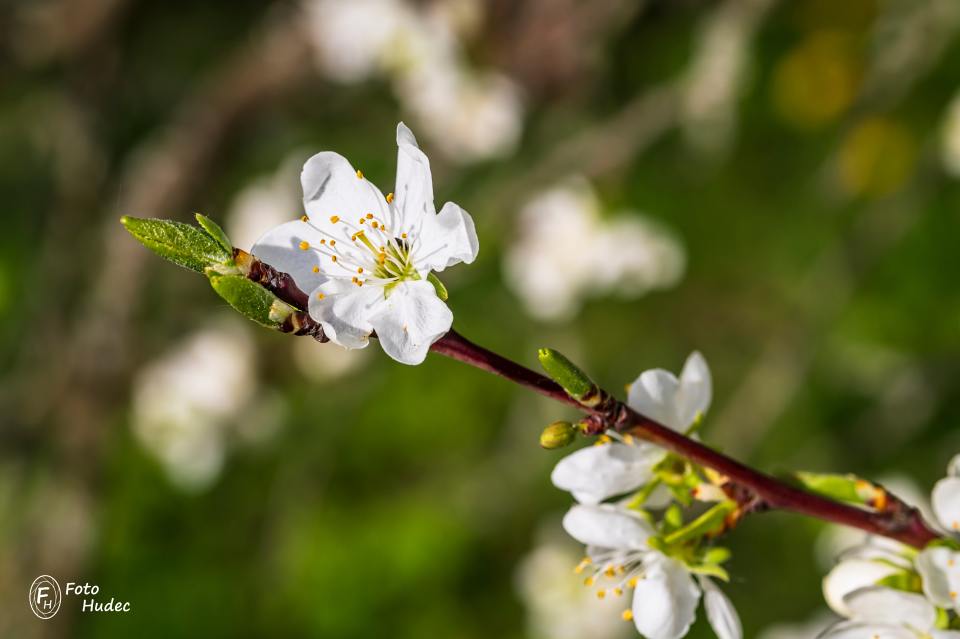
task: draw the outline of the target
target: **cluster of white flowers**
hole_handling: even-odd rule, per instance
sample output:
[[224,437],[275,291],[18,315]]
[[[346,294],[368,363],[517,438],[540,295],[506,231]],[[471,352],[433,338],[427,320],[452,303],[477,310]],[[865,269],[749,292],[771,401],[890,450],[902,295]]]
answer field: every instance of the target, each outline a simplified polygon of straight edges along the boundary
[[585,298],[613,293],[626,297],[637,297],[650,290],[671,287],[682,277],[685,266],[685,253],[673,235],[655,221],[630,211],[619,212],[608,220],[603,219],[600,202],[587,181],[581,178],[573,178],[536,196],[520,213],[517,240],[507,252],[504,265],[508,283],[521,299],[531,316],[546,320],[567,318],[576,312]]
[[400,0],[310,0],[306,5],[309,26],[320,67],[329,77],[342,82],[357,82],[376,74],[389,78],[400,101],[423,128],[430,140],[452,159],[469,162],[508,154],[515,146],[522,130],[523,107],[518,87],[506,75],[490,70],[481,71],[470,68],[460,47],[460,40],[481,22],[482,3],[471,0],[444,0],[420,6]]
[[189,337],[174,349],[140,370],[133,383],[132,423],[134,432],[141,444],[161,462],[171,480],[180,487],[195,490],[207,486],[218,474],[224,461],[228,427],[241,415],[255,391],[254,364],[254,347],[245,326],[230,323],[205,329]]
[[[663,509],[672,497],[656,477],[658,465],[668,456],[664,449],[626,437],[613,437],[611,441],[579,450],[559,461],[551,476],[554,485],[570,492],[578,502],[564,515],[563,526],[572,537],[587,546],[587,555],[576,571],[590,570],[585,582],[586,586],[603,586],[596,594],[601,597],[623,595],[626,589],[633,589],[632,603],[623,613],[624,620],[632,620],[640,634],[649,639],[676,639],[685,636],[694,621],[701,594],[709,622],[720,639],[738,639],[743,636],[740,621],[731,602],[707,575],[723,574],[688,546],[681,552],[674,552],[654,540],[661,533],[654,518],[643,508]],[[643,372],[628,388],[628,406],[679,432],[688,432],[709,408],[713,386],[706,362],[698,352],[689,357],[679,378],[661,368]],[[717,486],[704,482],[690,491],[698,501],[724,501],[725,495]],[[612,502],[608,500],[625,494],[629,496]]]
[[478,253],[478,241],[471,216],[455,204],[447,202],[437,214],[434,204],[432,178],[428,158],[419,148],[411,131],[402,123],[397,126],[398,161],[395,192],[385,196],[343,157],[333,152],[317,153],[305,163],[301,176],[306,215],[268,231],[250,251],[266,263],[292,276],[299,288],[309,293],[309,314],[320,323],[331,341],[346,348],[365,348],[374,330],[385,353],[404,364],[422,363],[431,345],[451,328],[452,314],[441,297],[445,290],[433,274],[461,262],[471,263]]
[[937,521],[945,531],[944,543],[936,543],[920,551],[880,537],[868,537],[860,544],[845,551],[823,582],[824,596],[829,606],[845,619],[831,627],[820,636],[825,639],[849,639],[865,637],[888,639],[959,639],[960,633],[958,629],[960,606],[960,536],[955,536],[960,528],[960,460],[960,454],[949,463],[948,476],[936,484],[932,493],[932,508]]

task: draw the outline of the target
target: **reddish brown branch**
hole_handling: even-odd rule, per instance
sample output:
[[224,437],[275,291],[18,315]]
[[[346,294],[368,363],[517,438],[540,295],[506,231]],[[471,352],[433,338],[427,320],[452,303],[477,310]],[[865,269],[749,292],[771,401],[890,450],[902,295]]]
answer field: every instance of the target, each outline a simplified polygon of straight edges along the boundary
[[544,376],[475,344],[452,330],[432,346],[434,351],[503,377],[548,397],[584,411],[591,417],[613,429],[641,438],[725,475],[736,486],[747,491],[744,496],[751,506],[750,511],[781,509],[856,528],[893,539],[920,549],[940,536],[924,520],[916,508],[905,507],[874,512],[839,503],[792,486],[747,466],[632,410],[621,402],[616,401],[594,409],[587,409],[571,398],[556,384]]

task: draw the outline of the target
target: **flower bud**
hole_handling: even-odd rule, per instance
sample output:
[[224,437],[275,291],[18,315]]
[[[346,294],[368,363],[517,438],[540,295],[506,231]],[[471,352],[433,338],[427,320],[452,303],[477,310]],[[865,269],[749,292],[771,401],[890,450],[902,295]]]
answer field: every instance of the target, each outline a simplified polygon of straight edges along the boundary
[[540,436],[540,445],[546,449],[555,449],[564,447],[572,443],[576,436],[577,429],[572,423],[564,421],[558,421],[551,424],[544,429]]
[[566,391],[568,395],[577,400],[582,401],[597,394],[597,388],[593,381],[578,367],[563,355],[557,351],[547,348],[540,348],[538,353],[539,360],[546,373]]

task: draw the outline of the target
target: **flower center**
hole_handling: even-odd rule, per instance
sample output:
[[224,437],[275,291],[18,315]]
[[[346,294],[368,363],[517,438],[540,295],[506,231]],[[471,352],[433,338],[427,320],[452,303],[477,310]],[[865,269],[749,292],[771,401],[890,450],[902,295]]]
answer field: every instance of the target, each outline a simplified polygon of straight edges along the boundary
[[384,287],[386,293],[403,280],[420,280],[420,275],[416,269],[413,255],[417,244],[416,239],[406,232],[401,232],[398,238],[389,230],[384,222],[368,212],[358,219],[356,223],[336,215],[329,218],[334,231],[312,224],[306,215],[302,219],[322,235],[319,246],[312,246],[306,242],[299,243],[302,250],[312,249],[321,255],[320,263],[312,269],[317,273],[323,272],[332,278],[343,279],[349,276],[354,284],[361,286],[367,283]]

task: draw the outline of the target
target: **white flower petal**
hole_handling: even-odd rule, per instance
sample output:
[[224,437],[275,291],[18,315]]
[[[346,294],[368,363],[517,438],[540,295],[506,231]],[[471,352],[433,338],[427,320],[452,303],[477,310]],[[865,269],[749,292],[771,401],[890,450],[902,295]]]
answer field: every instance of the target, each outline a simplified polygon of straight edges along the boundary
[[423,362],[431,345],[449,330],[453,319],[452,313],[444,302],[437,297],[435,290],[429,282],[420,280],[403,282],[394,287],[389,293],[384,303],[379,305],[379,313],[370,320],[384,351],[391,357],[402,363],[414,365]]
[[958,604],[957,593],[960,592],[960,552],[956,552],[944,547],[933,547],[922,551],[918,556],[915,563],[916,568],[922,579],[923,591],[930,601],[938,606],[946,608],[955,608]]
[[630,445],[612,443],[604,445],[583,448],[561,459],[551,473],[551,481],[559,488],[572,492],[580,503],[596,504],[612,496],[622,494],[638,488],[652,479],[652,466],[664,457],[665,451],[646,444]]
[[844,597],[844,602],[856,619],[872,623],[896,625],[905,625],[919,632],[926,632],[934,626],[936,619],[936,611],[933,605],[921,595],[885,587],[871,586],[854,590]]
[[479,243],[472,217],[456,204],[449,202],[444,205],[439,214],[426,217],[423,221],[415,251],[416,255],[415,266],[422,275],[429,271],[442,271],[448,267],[461,262],[469,264],[475,260],[479,249]]
[[686,361],[679,380],[680,387],[677,398],[677,415],[680,421],[679,427],[684,430],[693,423],[699,414],[706,414],[712,399],[712,381],[710,372],[705,359],[700,353],[695,351],[690,355]]
[[917,635],[911,631],[901,626],[869,623],[844,621],[832,626],[818,636],[818,639],[917,639]]
[[347,348],[364,348],[368,343],[369,336],[373,329],[370,318],[378,313],[384,302],[383,289],[376,287],[358,287],[353,283],[338,279],[328,281],[311,292],[309,302],[309,315],[321,324],[327,336],[335,343]]
[[960,454],[953,456],[949,462],[947,468],[947,475],[953,477],[960,476]]
[[[292,276],[299,289],[308,293],[327,281],[327,277],[321,272],[313,272],[314,267],[319,267],[319,255],[308,247],[319,245],[322,234],[309,225],[299,220],[295,220],[273,228],[261,237],[250,250],[252,254],[266,264]],[[301,248],[301,242],[307,242],[307,250]]]
[[628,405],[636,411],[675,430],[686,428],[678,421],[676,397],[679,389],[679,382],[673,374],[663,369],[651,369],[643,372],[628,388]]
[[644,578],[639,581],[634,592],[632,607],[633,621],[640,634],[648,639],[678,639],[686,634],[695,619],[695,611],[699,600],[700,592],[685,566],[675,560],[656,554],[652,555]]
[[608,505],[590,505],[578,504],[570,508],[563,518],[563,527],[570,536],[585,545],[613,549],[623,549],[644,550],[648,548],[647,540],[655,533],[649,523],[628,511]]
[[[332,152],[321,152],[311,157],[305,164],[301,173],[304,206],[313,226],[346,245],[353,232],[346,223],[353,224],[369,212],[382,221],[387,220],[390,210],[381,192],[372,184],[358,173],[344,157]],[[338,217],[341,221],[334,221]]]
[[743,633],[741,621],[734,606],[727,596],[709,578],[701,577],[699,582],[704,594],[704,604],[708,620],[718,639],[742,639]]
[[960,631],[952,630],[934,630],[929,633],[932,639],[960,639]]
[[429,160],[425,154],[421,151],[411,130],[401,122],[397,128],[398,159],[396,181],[393,204],[393,208],[398,213],[394,223],[398,229],[408,233],[419,232],[423,220],[431,218],[435,213],[432,179]]
[[868,535],[863,543],[846,548],[837,556],[837,561],[844,561],[852,559],[873,560],[881,560],[893,563],[909,569],[912,565],[912,559],[904,553],[908,549],[901,543],[886,538],[874,535]]
[[822,584],[824,596],[827,603],[835,612],[846,617],[852,617],[853,613],[846,604],[844,600],[846,595],[860,588],[874,585],[879,580],[898,571],[895,567],[874,561],[857,559],[850,559],[838,563],[824,579]]
[[940,480],[935,485],[931,497],[933,510],[941,525],[948,530],[955,532],[960,532],[960,477],[951,476]]

